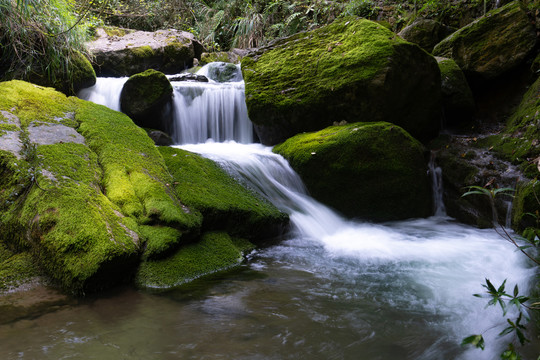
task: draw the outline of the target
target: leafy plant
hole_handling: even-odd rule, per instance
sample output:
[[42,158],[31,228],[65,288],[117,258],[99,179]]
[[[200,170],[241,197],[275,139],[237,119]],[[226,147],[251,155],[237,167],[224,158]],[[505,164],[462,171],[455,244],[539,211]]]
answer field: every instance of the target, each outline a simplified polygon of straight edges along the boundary
[[[506,278],[498,288],[493,285],[489,279],[485,279],[486,283],[482,285],[487,291],[483,294],[474,294],[474,296],[489,299],[488,303],[486,307],[499,305],[505,318],[510,308],[515,308],[518,314],[515,320],[506,317],[508,326],[499,333],[499,336],[513,334],[522,346],[531,340],[526,338],[525,334],[526,326],[522,323],[529,320],[526,310],[540,310],[540,302],[535,302],[529,305],[525,304],[531,299],[528,296],[520,295],[518,285],[516,284],[511,294],[507,293],[505,289],[506,283]],[[462,197],[473,195],[481,195],[489,198],[493,213],[493,223],[494,227],[503,238],[510,242],[534,263],[540,266],[540,260],[524,250],[534,247],[538,247],[539,241],[529,241],[528,245],[521,246],[512,235],[502,226],[497,230],[498,227],[495,203],[495,198],[500,195],[509,195],[515,190],[511,188],[493,188],[489,189],[485,187],[475,186],[470,186],[468,191],[463,194]],[[473,345],[471,346],[485,350],[485,342],[482,334],[474,334],[463,339],[462,346]],[[513,343],[509,343],[507,348],[501,355],[501,359],[510,359],[517,360],[521,358]]]

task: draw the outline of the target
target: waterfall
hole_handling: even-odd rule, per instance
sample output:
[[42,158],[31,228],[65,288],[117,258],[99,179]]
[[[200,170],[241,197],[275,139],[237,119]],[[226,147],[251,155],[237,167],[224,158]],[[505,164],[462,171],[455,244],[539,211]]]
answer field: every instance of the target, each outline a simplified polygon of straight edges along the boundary
[[104,105],[116,111],[121,111],[120,102],[120,95],[123,87],[128,78],[128,77],[121,78],[97,78],[96,85],[82,89],[76,94],[79,98],[99,104]]
[[237,82],[217,83],[213,81],[207,83],[199,82],[173,81],[174,93],[174,99],[172,133],[173,140],[178,144],[201,143],[210,139],[219,142],[230,140],[234,140],[241,143],[253,143],[253,128],[248,116],[245,101],[244,82]]
[[437,216],[446,216],[446,210],[444,205],[443,196],[443,190],[442,169],[436,165],[436,154],[433,150],[431,153],[430,160],[428,166],[429,172],[431,176],[432,184],[434,215]]
[[[247,115],[244,98],[244,85],[242,81],[219,82],[212,79],[207,83],[172,81],[174,89],[174,137],[180,148],[200,154],[217,162],[234,177],[262,195],[281,210],[289,214],[293,229],[278,245],[258,250],[250,259],[249,264],[256,272],[267,267],[280,268],[284,273],[309,274],[311,283],[294,283],[290,291],[297,291],[284,307],[293,306],[293,312],[309,315],[309,324],[300,326],[296,316],[272,317],[268,328],[283,327],[299,340],[297,351],[309,350],[309,327],[316,323],[326,327],[325,338],[330,337],[326,321],[335,330],[342,328],[355,336],[350,343],[335,341],[332,346],[353,347],[365,344],[365,351],[383,352],[393,347],[400,354],[386,357],[372,353],[371,358],[395,358],[401,356],[410,359],[497,359],[504,345],[496,336],[506,326],[498,308],[485,309],[486,301],[471,296],[482,291],[481,285],[487,277],[496,285],[507,279],[509,284],[519,284],[519,289],[527,289],[535,270],[527,267],[522,255],[490,229],[481,230],[456,223],[446,217],[442,196],[442,174],[433,154],[429,166],[433,182],[435,217],[382,224],[374,224],[347,220],[334,211],[309,196],[301,180],[283,157],[273,153],[271,148],[253,142],[253,131]],[[488,346],[485,351],[463,349],[458,345],[465,336],[483,332]],[[279,287],[291,286],[286,278],[273,278],[269,276],[261,286],[265,289],[276,281]],[[271,314],[273,305],[264,306]],[[227,336],[227,341],[234,340],[235,336]],[[396,334],[401,334],[402,338],[395,340]],[[275,299],[262,299],[271,303]]]

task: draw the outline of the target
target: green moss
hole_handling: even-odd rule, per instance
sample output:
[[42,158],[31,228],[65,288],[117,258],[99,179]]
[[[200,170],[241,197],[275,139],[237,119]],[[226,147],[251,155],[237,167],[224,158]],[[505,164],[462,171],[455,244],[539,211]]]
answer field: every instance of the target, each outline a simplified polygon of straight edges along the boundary
[[41,275],[41,274],[29,253],[25,252],[21,253],[14,253],[9,250],[0,242],[0,292],[19,286],[31,280],[36,277]]
[[423,146],[402,129],[394,124],[379,122],[381,123],[357,123],[340,126],[333,126],[317,132],[297,135],[274,148],[274,152],[283,155],[302,178],[312,196],[351,217],[360,217],[376,220],[393,220],[414,217],[428,216],[431,212],[431,188],[426,173],[426,166],[423,155]]
[[[540,233],[540,203],[538,199],[540,199],[540,183],[537,179],[532,181],[520,183],[516,190],[513,206],[513,223],[517,231],[524,233],[524,237],[533,233]],[[528,229],[527,233],[523,231]]]
[[144,259],[150,259],[158,257],[162,257],[172,248],[179,243],[179,240],[182,235],[180,231],[169,227],[159,226],[139,226],[138,230],[141,235],[143,241],[145,241],[147,245],[143,255]]
[[160,107],[164,105],[171,97],[173,92],[172,86],[166,76],[162,73],[153,69],[149,69],[141,73],[136,74],[130,77],[124,85],[121,95],[121,100],[122,110],[136,121],[141,120],[146,120],[147,116],[155,117],[155,112],[161,110]]
[[455,32],[435,46],[433,54],[439,56],[453,58],[461,68],[466,72],[477,74],[489,79],[495,77],[517,65],[534,48],[535,38],[534,27],[531,25],[520,1],[514,1],[507,5],[489,12],[481,18]]
[[[346,18],[312,31],[293,35],[242,59],[242,70],[246,85],[246,101],[250,118],[258,127],[263,143],[274,144],[297,133],[318,130],[338,121],[388,121],[400,125],[416,137],[423,140],[435,136],[438,129],[440,76],[435,60],[415,45],[406,42],[384,27],[374,22],[362,19]],[[422,99],[422,103],[415,105],[416,99]]]
[[536,159],[540,154],[540,77],[531,86],[523,98],[519,106],[507,122],[507,126],[502,134],[489,137],[490,144],[499,155],[504,158],[519,166],[522,171],[530,178],[538,176],[537,163],[529,160]]
[[155,52],[154,51],[149,45],[144,45],[146,46],[142,46],[129,49],[133,56],[137,58],[142,59],[149,58],[155,56]]
[[75,108],[75,103],[62,94],[51,88],[47,88],[21,81],[14,80],[12,81],[0,83],[0,92],[2,95],[0,98],[0,109],[7,110],[15,109],[18,117],[21,122],[21,126],[26,127],[32,122],[41,121],[39,122],[55,123],[60,119],[65,118],[67,114],[72,113]]
[[[0,151],[0,186],[0,231],[9,247],[20,249],[28,249],[40,263],[49,276],[67,290],[77,293],[98,289],[130,278],[144,245],[148,256],[156,256],[176,246],[180,238],[189,233],[197,233],[202,220],[200,214],[191,211],[179,201],[170,185],[172,178],[151,139],[126,116],[101,106],[73,98],[68,98],[52,90],[16,81],[0,84],[0,90],[4,96],[0,98],[0,110],[8,111],[22,121],[21,139],[24,143],[21,160],[6,151]],[[48,145],[31,144],[26,127],[42,123],[59,121],[76,128],[85,138],[85,144],[72,143],[65,140]],[[156,231],[150,231],[151,226],[156,226]],[[143,235],[141,240],[138,231]]]
[[203,235],[200,242],[183,247],[170,257],[166,259],[157,261],[147,261],[142,263],[136,275],[136,283],[139,287],[150,288],[171,288],[193,280],[200,277],[231,268],[240,264],[243,257],[243,252],[248,248],[252,248],[243,240],[234,240],[225,233],[215,232],[211,232]]
[[174,179],[174,188],[178,196],[186,205],[201,212],[204,218],[203,227],[207,230],[225,230],[235,236],[251,239],[263,239],[275,236],[277,231],[287,223],[287,216],[279,211],[272,205],[244,187],[227,174],[215,163],[198,155],[179,149],[167,147],[160,147],[159,149]]
[[125,36],[125,35],[133,32],[134,30],[117,27],[111,26],[104,26],[103,29],[106,32],[107,36],[116,36],[121,37]]
[[[256,60],[251,57],[243,58],[242,63],[246,83],[253,81],[257,75],[257,81],[267,85],[258,89],[260,91],[248,94],[253,100],[250,107],[265,106],[271,99],[277,110],[292,104],[299,105],[317,103],[319,95],[329,91],[337,91],[351,80],[360,82],[371,78],[383,69],[392,53],[392,43],[387,40],[394,38],[393,32],[373,22],[363,20],[355,21],[350,19],[339,21],[313,32],[297,34],[289,39],[287,46],[277,47]],[[345,69],[347,76],[335,78],[335,74],[342,74]],[[288,60],[291,58],[301,59],[291,64]],[[320,81],[325,78],[333,78],[332,82]],[[357,32],[363,36],[348,36]],[[276,83],[280,83],[279,88],[271,87]],[[299,78],[309,80],[304,82],[298,82]],[[398,43],[402,41],[396,37],[394,41]],[[355,71],[346,71],[352,67]],[[289,91],[280,92],[285,89],[292,89]],[[356,66],[360,64],[365,66]]]

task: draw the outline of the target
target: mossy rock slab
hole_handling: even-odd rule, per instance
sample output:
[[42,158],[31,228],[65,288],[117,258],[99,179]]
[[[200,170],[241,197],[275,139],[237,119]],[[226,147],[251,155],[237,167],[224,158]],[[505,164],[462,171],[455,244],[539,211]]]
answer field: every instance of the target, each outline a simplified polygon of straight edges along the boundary
[[424,147],[403,129],[393,124],[382,122],[376,123],[357,123],[341,126],[333,126],[318,132],[301,134],[295,136],[274,148],[274,152],[283,155],[300,175],[311,195],[316,199],[336,209],[349,217],[356,217],[378,221],[384,221],[429,216],[432,212],[431,186],[427,174],[427,167],[424,157]]
[[446,58],[436,57],[441,73],[441,82],[444,113],[445,113],[444,119],[447,126],[454,126],[470,122],[473,118],[475,111],[475,101],[473,95],[466,78],[462,71],[454,60]]
[[137,272],[135,281],[137,285],[142,288],[165,289],[173,288],[191,281],[200,277],[229,269],[238,266],[242,262],[244,253],[254,248],[248,241],[231,237],[225,233],[219,232],[211,232],[203,234],[201,241],[180,248],[176,253],[169,257],[161,260],[146,261],[142,263]]
[[435,55],[454,59],[467,76],[473,77],[476,81],[494,79],[523,62],[536,46],[536,32],[528,17],[521,1],[515,1],[505,6],[491,11],[481,18],[455,32],[435,46],[433,53]]
[[288,224],[288,216],[280,211],[267,201],[237,182],[214,162],[201,156],[181,149],[166,147],[160,147],[159,149],[174,179],[174,188],[179,198],[192,209],[200,211],[203,216],[203,231],[225,231],[233,236],[244,238],[256,243],[272,238],[282,233]]
[[193,66],[195,58],[199,58],[204,49],[191,33],[171,29],[152,32],[139,31],[109,35],[104,31],[98,31],[99,37],[87,44],[95,56],[95,70],[101,76],[130,76],[150,68],[161,71],[167,74],[175,74]]
[[161,116],[165,113],[165,108],[172,99],[173,89],[167,77],[162,72],[150,69],[140,73],[133,75],[127,80],[122,89],[120,99],[121,110],[126,114],[138,125],[142,127],[150,128],[164,131],[168,131],[168,125]]
[[398,35],[402,37],[405,40],[417,44],[426,51],[431,52],[435,45],[452,33],[452,29],[435,20],[431,19],[420,18],[400,31]]
[[535,236],[540,236],[540,230],[538,221],[540,216],[540,182],[536,179],[531,181],[521,182],[517,188],[513,208],[513,220],[514,228],[525,236],[533,240]]
[[[169,185],[173,181],[162,158],[150,138],[125,115],[102,106],[64,95],[53,90],[20,81],[0,82],[0,119],[16,128],[5,130],[5,135],[14,134],[22,145],[16,152],[0,145],[0,167],[2,191],[0,195],[0,231],[6,244],[15,249],[30,251],[51,279],[60,284],[64,290],[80,293],[99,289],[130,279],[144,247],[149,246],[161,252],[175,246],[188,235],[197,232],[202,220],[199,214],[192,212],[180,202]],[[170,227],[177,231],[178,237],[163,245],[160,238],[138,236],[140,226]],[[4,142],[8,137],[1,136],[0,142]]]
[[300,33],[281,40],[244,58],[241,63],[246,86],[246,101],[250,118],[254,123],[261,141],[266,144],[276,144],[297,133],[322,129],[336,122],[385,121],[397,124],[422,141],[430,139],[437,135],[440,123],[440,73],[435,59],[417,46],[403,40],[382,25],[364,19],[346,18],[312,31]]

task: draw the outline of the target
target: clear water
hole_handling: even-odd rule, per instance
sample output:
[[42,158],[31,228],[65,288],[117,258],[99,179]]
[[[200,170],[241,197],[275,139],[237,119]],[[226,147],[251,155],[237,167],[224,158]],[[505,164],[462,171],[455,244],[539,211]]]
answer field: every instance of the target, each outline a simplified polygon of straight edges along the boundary
[[[171,291],[155,294],[128,288],[86,299],[26,318],[0,325],[0,359],[322,359],[490,359],[496,359],[505,344],[496,335],[507,325],[498,308],[485,308],[486,300],[471,296],[482,291],[481,285],[487,277],[497,285],[507,278],[509,284],[519,283],[521,289],[526,289],[534,279],[535,269],[527,265],[523,256],[491,230],[481,230],[459,224],[444,216],[384,224],[352,222],[309,197],[298,177],[284,160],[262,144],[208,143],[181,146],[219,161],[231,174],[266,196],[291,216],[293,230],[274,245],[253,252],[239,269],[199,280]],[[464,349],[459,346],[462,337],[482,332],[488,344],[485,351]],[[539,340],[531,333],[532,342],[526,350],[526,359],[535,359],[540,352]]]

